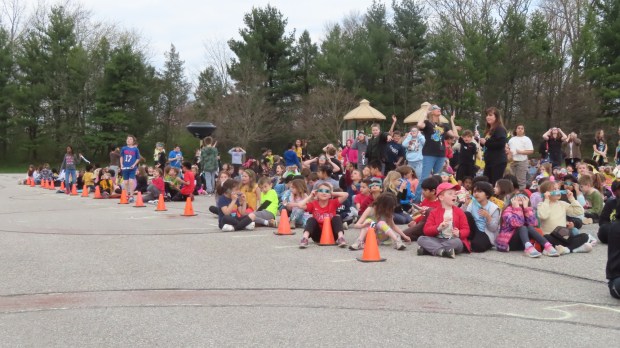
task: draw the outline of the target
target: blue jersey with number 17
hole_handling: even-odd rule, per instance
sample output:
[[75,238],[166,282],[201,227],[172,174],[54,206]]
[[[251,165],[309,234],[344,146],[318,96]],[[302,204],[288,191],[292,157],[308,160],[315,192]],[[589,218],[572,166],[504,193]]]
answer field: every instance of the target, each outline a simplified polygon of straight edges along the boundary
[[136,163],[136,161],[140,159],[140,155],[139,151],[137,147],[133,147],[125,146],[121,149],[121,167],[124,168],[128,168],[132,166]]

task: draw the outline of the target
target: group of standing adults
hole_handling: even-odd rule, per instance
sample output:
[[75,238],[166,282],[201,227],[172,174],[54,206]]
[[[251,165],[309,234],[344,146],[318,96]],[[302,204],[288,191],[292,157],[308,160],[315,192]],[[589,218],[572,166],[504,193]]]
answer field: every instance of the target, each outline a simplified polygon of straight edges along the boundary
[[[359,170],[373,160],[379,160],[382,164],[385,173],[406,160],[408,165],[414,170],[419,178],[427,178],[431,173],[439,174],[444,168],[451,145],[448,140],[459,135],[454,126],[441,120],[441,108],[435,104],[429,107],[427,118],[421,121],[403,138],[398,131],[393,131],[396,120],[394,116],[392,126],[388,132],[381,132],[378,124],[371,125],[372,133],[368,137],[361,131],[350,147],[358,151],[357,161]],[[527,182],[527,175],[530,165],[529,158],[534,152],[532,140],[526,136],[524,124],[517,124],[512,136],[509,137],[498,108],[490,107],[485,110],[486,127],[482,136],[476,131],[474,139],[479,147],[476,151],[483,151],[484,167],[483,175],[489,178],[489,182],[494,185],[496,181],[502,178],[509,163],[513,174],[517,177],[520,189],[525,189]],[[574,166],[582,160],[581,149],[581,140],[576,132],[565,134],[560,128],[552,127],[542,135],[543,140],[539,150],[542,161],[551,163],[553,167],[560,167],[564,164]],[[594,160],[599,166],[608,162],[608,148],[603,130],[598,130],[593,143]],[[613,161],[620,162],[620,153],[617,147]],[[421,188],[419,185],[414,196],[420,198]],[[475,158],[467,159],[475,163]],[[460,142],[467,147],[468,143]]]

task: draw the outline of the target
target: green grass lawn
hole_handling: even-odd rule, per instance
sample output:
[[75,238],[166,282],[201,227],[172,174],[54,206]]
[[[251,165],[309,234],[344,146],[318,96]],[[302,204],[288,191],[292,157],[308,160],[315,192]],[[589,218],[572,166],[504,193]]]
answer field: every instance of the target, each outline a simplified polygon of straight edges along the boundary
[[1,165],[0,166],[0,173],[5,173],[3,174],[10,173],[26,173],[28,168],[28,164],[3,164]]

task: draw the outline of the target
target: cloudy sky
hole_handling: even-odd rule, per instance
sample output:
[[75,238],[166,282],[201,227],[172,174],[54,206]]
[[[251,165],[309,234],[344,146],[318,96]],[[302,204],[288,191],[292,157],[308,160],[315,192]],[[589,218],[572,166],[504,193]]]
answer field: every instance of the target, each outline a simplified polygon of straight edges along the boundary
[[224,42],[233,37],[238,38],[238,31],[243,25],[243,15],[250,11],[252,7],[263,7],[270,4],[278,9],[288,20],[289,32],[296,28],[297,37],[305,28],[310,32],[314,41],[322,38],[326,23],[339,22],[342,18],[355,11],[362,13],[371,5],[372,0],[315,0],[311,1],[279,0],[231,0],[225,1],[203,0],[76,0],[91,10],[95,19],[113,22],[128,29],[134,29],[149,43],[152,54],[151,63],[160,68],[164,59],[164,52],[168,51],[173,42],[185,63],[186,69],[190,79],[194,80],[198,74],[206,65],[205,42]]

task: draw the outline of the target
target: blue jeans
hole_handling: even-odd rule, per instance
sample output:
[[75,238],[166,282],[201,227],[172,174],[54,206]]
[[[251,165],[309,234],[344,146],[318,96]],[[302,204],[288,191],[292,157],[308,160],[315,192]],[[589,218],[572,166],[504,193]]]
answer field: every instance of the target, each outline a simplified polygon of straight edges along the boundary
[[422,182],[430,176],[431,172],[434,174],[439,174],[444,166],[446,158],[445,157],[429,156],[424,156],[422,162],[422,174],[419,178],[419,183],[416,189],[414,196],[414,200],[417,202],[421,201]]
[[423,164],[423,160],[419,160],[419,161],[408,162],[408,165],[413,169],[415,173],[417,178],[421,181]]
[[[76,170],[74,169],[65,169],[65,185],[66,189],[70,191],[71,189],[71,185],[69,184],[73,184],[77,179]],[[71,181],[70,179],[71,177]]]
[[204,173],[206,185],[206,189],[207,193],[211,194],[215,192],[215,182],[216,172],[211,172],[205,171]]

